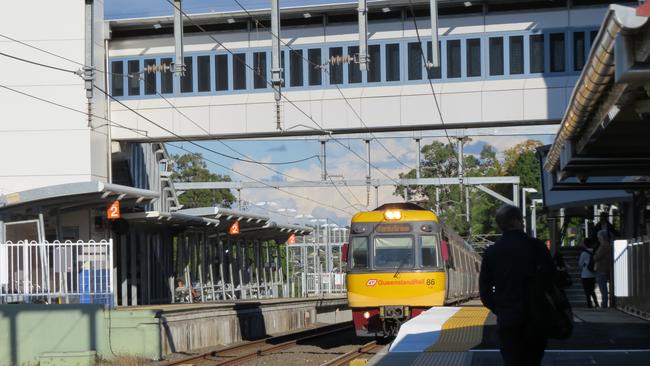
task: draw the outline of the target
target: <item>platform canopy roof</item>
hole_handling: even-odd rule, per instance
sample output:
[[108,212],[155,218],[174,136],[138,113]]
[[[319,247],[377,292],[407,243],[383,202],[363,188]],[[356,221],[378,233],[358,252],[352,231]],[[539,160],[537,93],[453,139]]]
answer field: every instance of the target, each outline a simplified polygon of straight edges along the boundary
[[650,26],[647,16],[638,16],[636,8],[618,5],[610,5],[584,69],[574,89],[554,143],[544,154],[545,189],[552,191],[599,190],[630,190],[650,188],[650,150],[647,145],[650,132]]
[[44,210],[55,208],[61,211],[82,208],[105,207],[109,202],[120,201],[122,206],[126,208],[144,207],[160,197],[158,192],[96,181],[83,182],[70,183],[48,186],[4,195],[0,197],[0,215],[15,213],[27,214],[33,208]]
[[169,225],[186,227],[205,228],[219,228],[220,220],[183,214],[175,212],[170,213],[155,211],[144,212],[130,213],[122,215],[125,220],[136,223],[144,223],[162,225]]
[[177,213],[198,217],[211,218],[219,220],[218,231],[228,233],[229,229],[235,222],[239,223],[240,234],[236,237],[252,240],[274,240],[278,242],[284,242],[291,234],[300,235],[305,235],[310,234],[313,228],[302,226],[275,223],[268,217],[224,208],[218,207],[205,207],[180,210]]

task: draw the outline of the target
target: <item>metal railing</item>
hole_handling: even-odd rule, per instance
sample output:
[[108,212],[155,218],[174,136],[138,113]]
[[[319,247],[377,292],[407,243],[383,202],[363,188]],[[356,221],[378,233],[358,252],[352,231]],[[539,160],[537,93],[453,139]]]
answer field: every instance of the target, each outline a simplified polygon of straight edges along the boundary
[[616,240],[614,244],[614,294],[617,299],[617,305],[627,310],[632,311],[650,319],[650,237],[646,237],[630,240]]
[[113,266],[113,241],[85,242],[34,242],[20,241],[16,243],[8,242],[0,243],[0,304],[13,303],[83,304],[104,304],[110,306],[114,305]]

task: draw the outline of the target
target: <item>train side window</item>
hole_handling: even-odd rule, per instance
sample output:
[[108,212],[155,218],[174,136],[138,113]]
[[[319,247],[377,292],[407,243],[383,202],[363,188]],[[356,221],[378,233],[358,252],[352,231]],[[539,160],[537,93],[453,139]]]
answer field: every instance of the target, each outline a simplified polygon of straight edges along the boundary
[[[426,65],[427,69],[427,75],[428,79],[441,79],[441,66],[433,67],[432,43],[430,40],[427,44],[427,56],[428,64]],[[441,44],[439,40],[438,45],[438,57],[440,62],[441,48]]]
[[255,72],[254,81],[254,89],[263,89],[267,87],[267,63],[266,61],[267,57],[266,52],[256,52],[253,54],[254,60],[254,68]]
[[368,244],[368,237],[352,237],[351,242],[349,246],[349,251],[351,254],[349,255],[350,267],[353,268],[368,268],[368,251],[369,253]]
[[509,38],[509,61],[510,65],[509,72],[511,75],[524,74],[524,40],[523,36],[513,36]]
[[399,81],[400,79],[401,68],[400,65],[400,44],[387,44],[385,48],[386,56],[386,81]]
[[129,60],[128,63],[128,75],[129,73],[128,82],[128,96],[136,96],[140,95],[140,60]]
[[322,60],[321,49],[308,49],[309,73],[308,72],[309,79],[309,85],[311,86],[322,85],[322,71],[320,65],[322,64]]
[[[362,73],[360,69],[360,64],[356,62],[351,62],[353,63],[348,64],[348,83],[353,84],[362,82]],[[348,54],[350,57],[354,57],[359,54],[359,46],[348,46]]]
[[437,236],[427,235],[429,236],[421,236],[421,263],[422,267],[435,268],[441,267],[441,258],[440,247]]
[[124,67],[122,61],[113,61],[111,65],[111,95],[115,97],[124,95]]
[[186,68],[185,75],[180,78],[181,86],[181,93],[189,93],[193,92],[193,57],[184,57],[184,63]]
[[543,73],[544,71],[545,56],[544,55],[544,35],[532,35],[529,37],[530,45],[530,73]]
[[206,92],[211,90],[211,79],[210,60],[210,56],[197,56],[197,72],[198,92]]
[[173,76],[172,69],[171,69],[173,61],[171,58],[162,58],[160,61],[162,66],[163,64],[169,68],[161,72],[161,94],[169,94],[173,93],[173,83],[174,85]]
[[381,53],[379,45],[370,45],[368,48],[368,53],[369,59],[367,75],[368,82],[381,82]]
[[228,55],[215,55],[215,75],[216,91],[227,91],[229,88],[228,59]]
[[303,50],[290,50],[290,87],[303,87]]
[[447,78],[461,78],[461,40],[448,40],[447,43]]
[[[145,72],[144,77],[144,85],[145,83],[144,89],[145,95],[152,95],[156,94],[157,90],[157,86],[156,73],[154,72]],[[148,67],[156,67],[156,59],[144,59],[144,65],[145,69]]]
[[474,39],[468,39],[466,42],[466,55],[467,77],[474,77],[481,76],[481,39],[476,38]]

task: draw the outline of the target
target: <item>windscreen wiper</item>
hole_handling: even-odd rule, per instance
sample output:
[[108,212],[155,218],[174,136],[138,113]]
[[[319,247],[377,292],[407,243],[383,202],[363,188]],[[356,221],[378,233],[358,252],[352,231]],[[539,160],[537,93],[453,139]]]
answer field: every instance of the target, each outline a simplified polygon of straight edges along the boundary
[[406,259],[408,259],[408,256],[405,256],[400,262],[400,263],[397,268],[393,276],[393,278],[397,278],[400,272],[401,268],[405,263]]

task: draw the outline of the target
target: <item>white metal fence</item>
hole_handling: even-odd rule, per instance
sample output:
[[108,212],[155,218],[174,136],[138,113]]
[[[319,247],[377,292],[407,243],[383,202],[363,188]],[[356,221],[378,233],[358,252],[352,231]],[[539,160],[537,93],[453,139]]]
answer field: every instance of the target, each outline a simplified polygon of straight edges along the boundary
[[10,303],[106,304],[110,306],[114,305],[113,266],[113,242],[109,241],[71,242],[11,242],[0,243],[0,304]]
[[617,298],[617,305],[627,311],[630,311],[650,319],[650,237],[646,237],[630,240],[617,240],[614,244],[614,293]]

